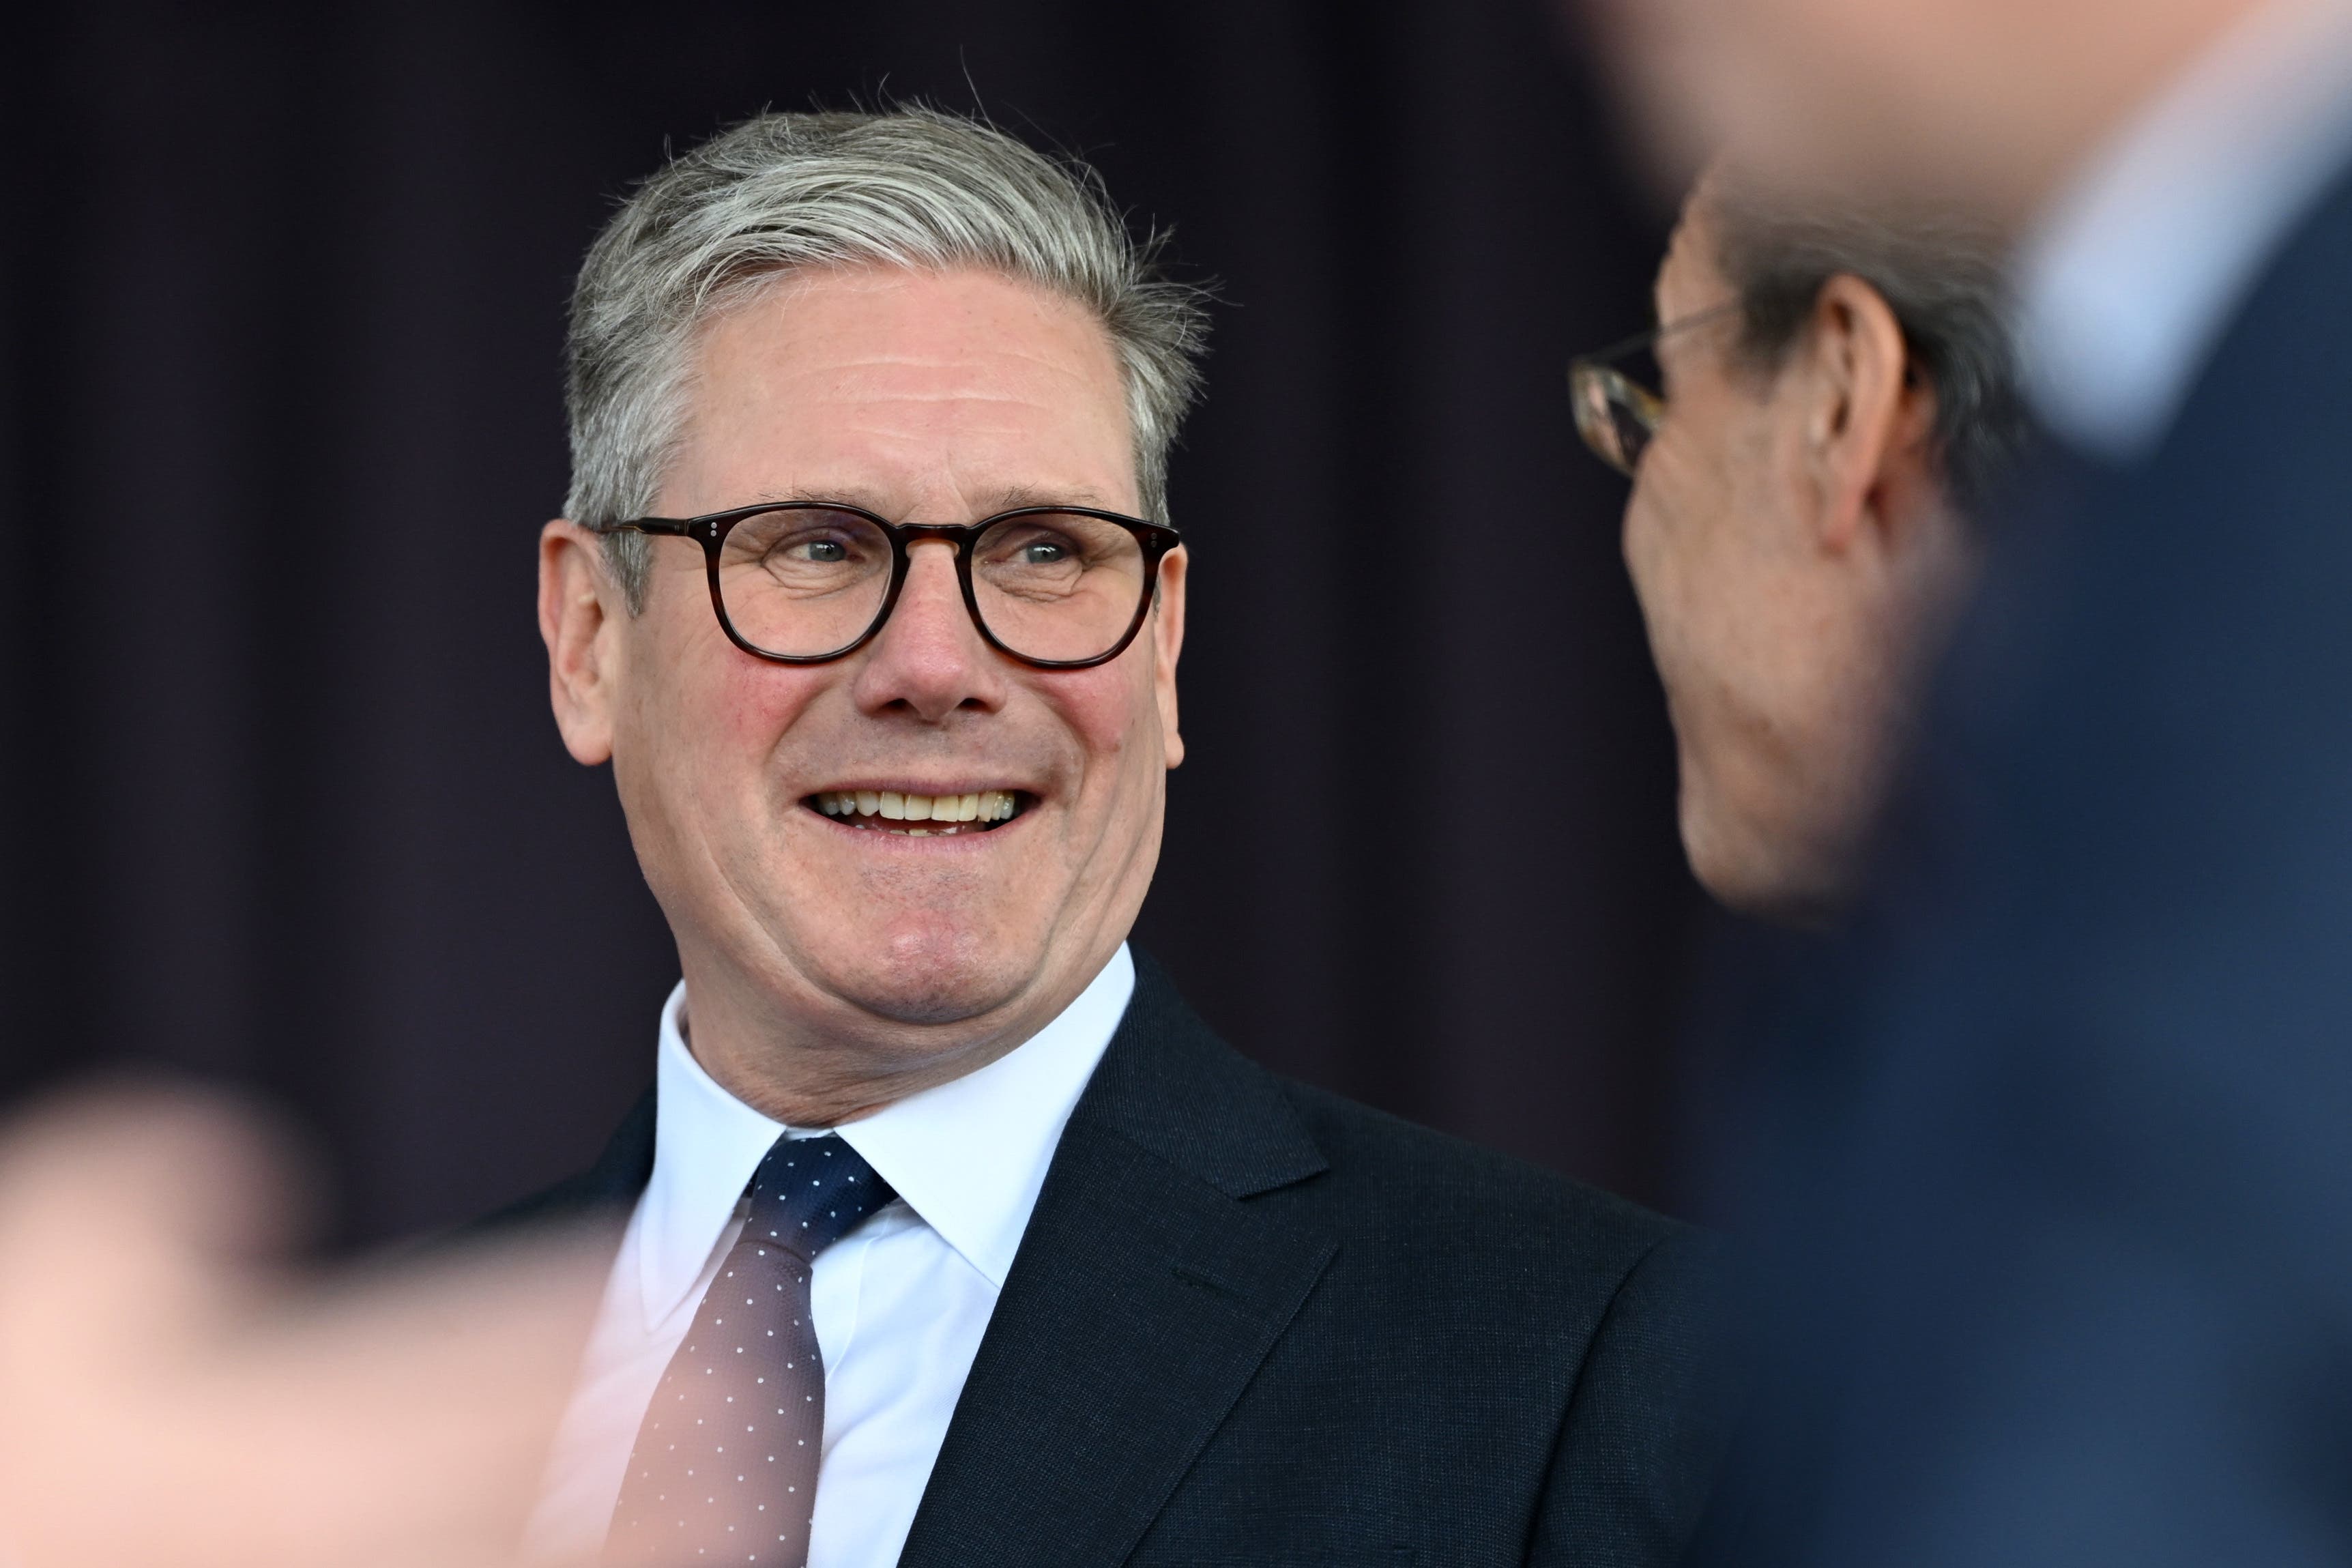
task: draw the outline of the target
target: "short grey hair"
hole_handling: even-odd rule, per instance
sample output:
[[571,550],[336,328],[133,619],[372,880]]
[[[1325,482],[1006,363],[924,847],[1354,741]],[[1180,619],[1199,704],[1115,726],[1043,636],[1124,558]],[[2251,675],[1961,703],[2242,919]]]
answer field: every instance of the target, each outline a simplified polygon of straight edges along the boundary
[[1942,212],[1873,207],[1767,193],[1717,174],[1699,198],[1715,230],[1717,265],[1737,293],[1742,318],[1741,347],[1753,363],[1776,368],[1800,337],[1826,284],[1840,274],[1858,278],[1883,297],[1904,334],[1906,350],[1937,395],[1936,439],[1948,482],[1962,503],[1980,498],[2012,454],[2024,426],[2001,247],[1990,233]]
[[[571,303],[566,395],[572,470],[564,515],[593,529],[649,513],[680,438],[695,342],[702,322],[786,274],[805,269],[864,266],[992,271],[1080,303],[1107,329],[1121,367],[1141,507],[1153,521],[1165,521],[1167,455],[1198,388],[1207,327],[1202,291],[1168,279],[1159,264],[1163,235],[1133,236],[1094,171],[1072,159],[1049,157],[991,126],[924,106],[877,112],[762,113],[673,159],[627,197],[589,248]],[[604,552],[634,610],[641,608],[649,543],[640,533],[606,532]]]

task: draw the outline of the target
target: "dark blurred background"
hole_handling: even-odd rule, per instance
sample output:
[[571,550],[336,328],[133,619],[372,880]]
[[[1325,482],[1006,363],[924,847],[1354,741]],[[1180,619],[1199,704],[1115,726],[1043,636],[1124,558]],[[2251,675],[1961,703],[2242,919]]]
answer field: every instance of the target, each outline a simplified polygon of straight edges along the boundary
[[1616,549],[1620,484],[1577,447],[1561,379],[1566,355],[1641,326],[1663,218],[1634,194],[1587,67],[1544,0],[1003,0],[1003,4],[420,3],[194,7],[89,0],[9,23],[5,218],[0,218],[0,1094],[130,1057],[260,1086],[314,1129],[334,1171],[347,1234],[361,1239],[459,1219],[583,1164],[648,1077],[656,1009],[676,965],[604,772],[576,768],[553,734],[532,611],[534,534],[565,488],[558,353],[569,275],[617,193],[680,147],[752,110],[924,97],[1092,159],[1139,223],[1173,226],[1178,270],[1223,285],[1207,398],[1174,462],[1173,506],[1197,552],[1183,688],[1191,762],[1174,777],[1166,856],[1139,934],[1238,1046],[1278,1068],[1666,1205],[1676,1205],[1677,1018],[1698,909],[1673,837],[1671,743]]

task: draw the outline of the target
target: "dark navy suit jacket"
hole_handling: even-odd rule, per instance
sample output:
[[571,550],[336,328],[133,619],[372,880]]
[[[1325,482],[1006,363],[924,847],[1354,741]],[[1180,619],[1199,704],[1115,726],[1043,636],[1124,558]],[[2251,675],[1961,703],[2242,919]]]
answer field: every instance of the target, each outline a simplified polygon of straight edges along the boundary
[[[940,1453],[901,1560],[909,1568],[1112,1568],[1116,1565],[1546,1564],[1664,1568],[1677,1561],[1704,1504],[1720,1451],[1722,1390],[1715,1379],[1717,1268],[1708,1238],[1628,1203],[1265,1072],[1218,1041],[1141,954],[1135,997],[1067,1126]],[[648,1096],[590,1173],[504,1218],[633,1203],[652,1171],[654,1111]]]
[[2352,1562],[2352,184],[2326,197],[2273,262],[2156,452],[2126,468],[2047,452],[2015,503],[1998,511],[1988,586],[1946,673],[1882,900],[1843,944],[1842,971],[1783,1013],[1773,1156],[1783,1264],[1773,1378],[1757,1402],[1770,1432],[1742,1465],[1751,1512],[1741,1561],[1883,1567]]

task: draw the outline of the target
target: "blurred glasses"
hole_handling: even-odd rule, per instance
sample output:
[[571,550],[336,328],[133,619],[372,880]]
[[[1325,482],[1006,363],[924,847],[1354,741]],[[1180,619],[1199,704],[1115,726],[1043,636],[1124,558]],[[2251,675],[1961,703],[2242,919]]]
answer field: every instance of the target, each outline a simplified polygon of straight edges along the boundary
[[1665,398],[1622,367],[1622,362],[1651,354],[1660,339],[1722,319],[1739,309],[1736,300],[1680,319],[1571,361],[1569,375],[1574,416],[1580,435],[1595,456],[1631,479],[1635,473],[1641,458],[1665,415]]
[[845,657],[876,637],[888,618],[905,583],[913,545],[938,541],[952,547],[964,601],[983,639],[1002,653],[1039,668],[1077,668],[1108,662],[1129,646],[1151,607],[1161,560],[1182,542],[1174,529],[1103,510],[1071,507],[1030,507],[1009,510],[968,525],[897,524],[845,502],[809,501],[761,504],[684,520],[645,518],[597,529],[691,539],[704,549],[713,607],[728,637],[745,652],[776,662],[813,665]]

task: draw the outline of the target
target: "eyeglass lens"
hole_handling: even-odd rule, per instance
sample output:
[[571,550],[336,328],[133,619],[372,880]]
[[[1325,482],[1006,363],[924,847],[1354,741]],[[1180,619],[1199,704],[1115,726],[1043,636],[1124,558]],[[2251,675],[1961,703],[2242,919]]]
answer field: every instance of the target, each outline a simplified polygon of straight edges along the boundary
[[[1132,532],[1115,523],[1073,512],[1023,513],[996,522],[969,545],[972,593],[982,626],[1003,647],[1024,658],[1051,662],[1091,659],[1108,652],[1128,633],[1149,585],[1144,549]],[[760,650],[789,658],[817,658],[845,649],[872,627],[888,595],[893,562],[891,538],[874,521],[850,510],[798,506],[758,513],[736,522],[723,542],[719,568],[721,603],[735,634]]]
[[1578,430],[1589,447],[1604,461],[1629,476],[1633,473],[1663,413],[1659,399],[1612,368],[1591,363],[1579,363],[1572,371],[1572,403]]

